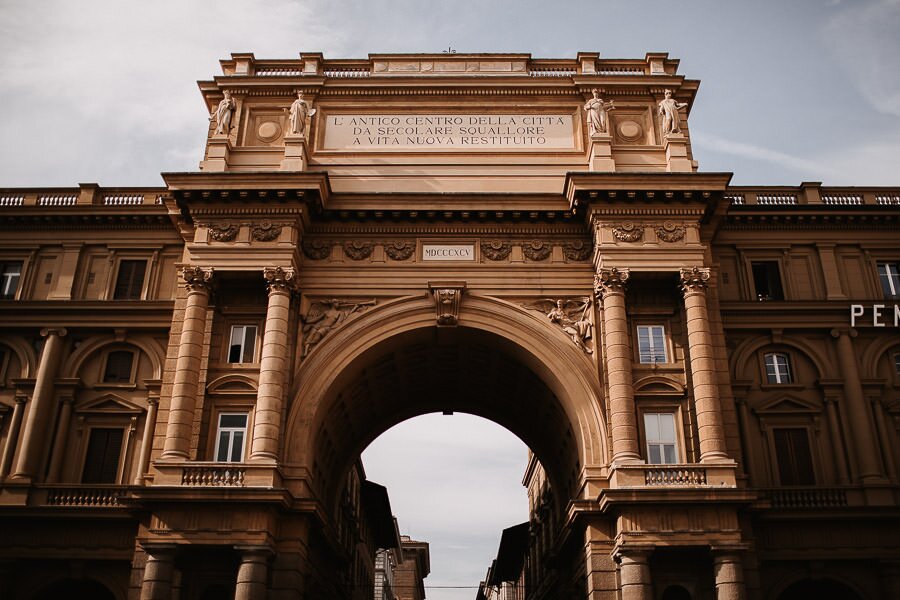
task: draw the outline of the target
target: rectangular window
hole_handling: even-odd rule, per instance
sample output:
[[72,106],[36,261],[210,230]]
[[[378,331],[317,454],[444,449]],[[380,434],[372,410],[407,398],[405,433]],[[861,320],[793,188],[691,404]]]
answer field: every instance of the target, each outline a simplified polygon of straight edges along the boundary
[[765,362],[767,381],[770,384],[788,384],[792,383],[792,376],[789,355],[781,353],[770,353],[765,355]]
[[141,297],[146,269],[147,264],[147,260],[122,260],[119,264],[118,272],[113,298],[119,300],[139,300]]
[[778,428],[773,430],[780,482],[783,485],[815,485],[815,479],[807,431],[805,428]]
[[890,298],[895,298],[900,297],[900,264],[896,263],[878,263],[877,267],[883,290],[885,297]]
[[751,264],[756,296],[759,301],[775,301],[784,299],[784,295],[780,275],[778,262],[774,261],[765,261],[763,262],[752,262]]
[[113,484],[117,483],[119,463],[121,454],[124,429],[120,428],[91,428],[82,479],[82,483],[107,484]]
[[15,298],[15,294],[18,287],[21,276],[22,268],[22,262],[4,262],[0,264],[0,299],[11,299]]
[[667,361],[665,342],[665,330],[663,326],[637,326],[638,336],[639,360],[643,364],[666,363]]
[[248,422],[248,415],[244,413],[221,413],[218,419],[218,430],[215,454],[215,461],[220,462],[242,462],[243,458]]
[[231,333],[228,357],[228,363],[254,363],[254,356],[257,327],[252,325],[236,325],[232,326]]
[[103,383],[128,383],[132,381],[132,371],[134,355],[131,351],[113,351],[108,353],[103,378]]
[[675,415],[671,413],[644,413],[644,420],[645,432],[647,447],[647,460],[649,464],[674,464],[678,462],[676,447],[676,438]]

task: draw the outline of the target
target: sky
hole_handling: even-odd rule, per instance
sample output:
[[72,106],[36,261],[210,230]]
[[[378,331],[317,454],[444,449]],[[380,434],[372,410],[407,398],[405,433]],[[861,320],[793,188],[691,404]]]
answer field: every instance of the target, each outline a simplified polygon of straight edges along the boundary
[[[689,117],[693,148],[701,170],[734,172],[734,185],[796,185],[804,181],[821,181],[828,185],[900,185],[900,0],[598,0],[574,2],[535,0],[165,0],[0,0],[0,186],[74,186],[83,181],[109,186],[162,186],[160,172],[197,170],[209,118],[195,82],[220,74],[218,61],[234,52],[253,51],[258,58],[294,58],[301,52],[323,52],[327,58],[361,57],[377,52],[437,52],[451,46],[458,52],[525,52],[537,57],[574,58],[578,51],[595,51],[607,58],[641,58],[650,50],[681,59],[679,73],[703,81]],[[471,416],[426,416],[397,426],[373,443],[363,456],[370,478],[388,486],[402,532],[431,543],[432,570],[428,585],[477,585],[497,549],[501,529],[526,520],[524,490],[520,484],[528,449],[509,432]],[[474,590],[428,589],[428,599],[440,600],[474,598]]]

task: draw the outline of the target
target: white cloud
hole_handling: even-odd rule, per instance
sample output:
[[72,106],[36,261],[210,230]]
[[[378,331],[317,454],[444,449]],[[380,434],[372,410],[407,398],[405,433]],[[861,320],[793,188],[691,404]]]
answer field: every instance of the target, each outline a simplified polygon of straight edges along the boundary
[[757,161],[761,161],[789,168],[799,173],[805,173],[807,177],[822,177],[828,174],[827,170],[818,162],[805,158],[798,157],[779,151],[751,144],[728,139],[695,130],[691,134],[692,145],[699,150],[708,150]]

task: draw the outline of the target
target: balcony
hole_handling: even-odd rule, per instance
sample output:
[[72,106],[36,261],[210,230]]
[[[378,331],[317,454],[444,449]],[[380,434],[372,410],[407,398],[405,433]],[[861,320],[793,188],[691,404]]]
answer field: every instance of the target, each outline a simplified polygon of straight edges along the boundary
[[126,505],[122,500],[128,494],[130,486],[120,485],[53,484],[55,485],[38,485],[32,490],[28,503],[37,506],[47,506],[71,508],[122,508]]
[[273,488],[282,486],[281,476],[276,466],[269,463],[230,463],[208,462],[160,462],[154,464],[156,472],[153,478],[152,486],[173,486],[191,488]]
[[645,464],[626,464],[615,467],[611,479],[611,486],[617,488],[736,488],[735,463],[728,463],[651,465]]

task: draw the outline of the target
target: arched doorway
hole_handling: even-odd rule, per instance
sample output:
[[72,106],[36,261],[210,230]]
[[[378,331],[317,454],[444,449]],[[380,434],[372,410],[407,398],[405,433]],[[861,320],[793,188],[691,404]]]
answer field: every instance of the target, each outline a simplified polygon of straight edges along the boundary
[[664,591],[661,597],[661,600],[692,600],[692,596],[688,590],[682,586],[678,585],[669,585]]
[[832,579],[812,579],[808,578],[793,583],[778,596],[778,600],[807,600],[811,599],[822,600],[863,600],[863,598],[848,586]]
[[96,581],[92,580],[64,579],[52,584],[33,597],[33,600],[57,600],[64,598],[71,600],[117,600],[115,596],[108,588]]

